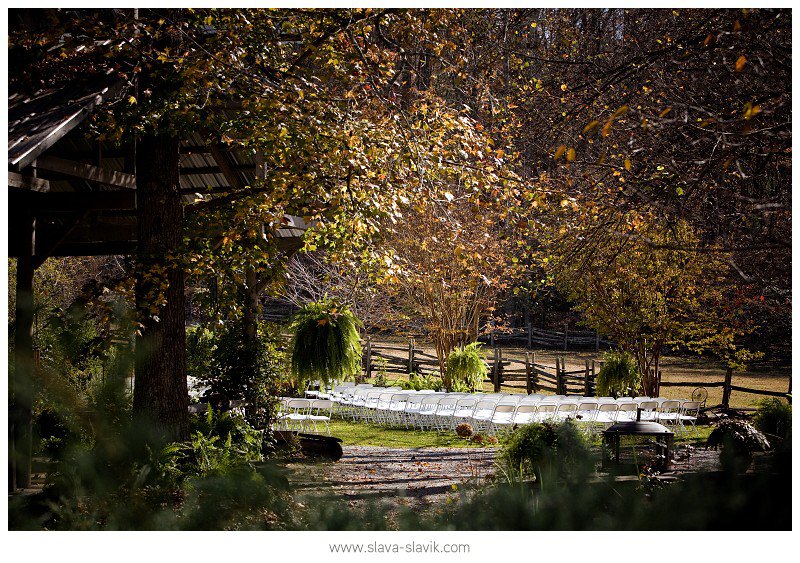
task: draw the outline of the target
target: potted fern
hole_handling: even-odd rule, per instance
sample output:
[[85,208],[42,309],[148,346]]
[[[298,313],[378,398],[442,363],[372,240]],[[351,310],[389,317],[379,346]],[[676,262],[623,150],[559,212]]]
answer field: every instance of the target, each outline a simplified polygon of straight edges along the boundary
[[291,374],[301,383],[314,379],[318,379],[326,383],[334,379],[345,379],[360,374],[362,354],[360,342],[359,329],[362,325],[348,307],[330,299],[325,299],[307,304],[293,317],[290,327],[292,333],[291,352]]
[[635,361],[631,355],[623,351],[606,352],[603,357],[603,363],[596,380],[597,393],[602,396],[623,396],[641,389],[642,379]]
[[481,343],[474,342],[464,346],[455,348],[448,356],[446,366],[444,382],[448,390],[455,391],[467,390],[472,391],[480,387],[488,372],[488,368],[484,360],[485,356],[481,348]]

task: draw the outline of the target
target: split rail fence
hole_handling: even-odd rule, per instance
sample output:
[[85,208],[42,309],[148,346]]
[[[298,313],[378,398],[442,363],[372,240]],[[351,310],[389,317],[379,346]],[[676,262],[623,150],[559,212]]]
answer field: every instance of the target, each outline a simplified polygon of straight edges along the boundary
[[[503,384],[524,383],[527,394],[545,391],[561,395],[579,394],[585,396],[594,396],[596,392],[595,378],[603,362],[595,360],[585,360],[582,367],[567,369],[565,357],[556,356],[545,363],[541,353],[537,359],[537,352],[525,351],[523,357],[514,357],[502,348],[495,346],[487,353],[488,376],[486,381],[492,383],[495,392],[499,392]],[[414,339],[410,338],[407,345],[376,343],[369,338],[362,343],[363,355],[362,363],[365,377],[370,378],[382,371],[386,376],[439,375],[439,365],[437,357],[418,347]],[[692,381],[663,381],[659,371],[659,392],[661,387],[713,388],[722,387],[722,403],[718,406],[724,409],[730,408],[730,399],[733,392],[783,398],[791,402],[791,378],[787,392],[783,392],[755,389],[733,384],[733,371],[728,369],[722,381],[716,382]]]

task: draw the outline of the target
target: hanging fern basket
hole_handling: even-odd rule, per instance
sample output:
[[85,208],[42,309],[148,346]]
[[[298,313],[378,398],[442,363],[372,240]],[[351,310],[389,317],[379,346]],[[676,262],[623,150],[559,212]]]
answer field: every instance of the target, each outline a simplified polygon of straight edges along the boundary
[[291,346],[291,367],[293,377],[300,383],[315,379],[328,382],[334,379],[342,380],[356,376],[361,370],[362,352],[360,342],[359,329],[362,325],[349,308],[332,300],[323,300],[305,305],[293,318],[290,328],[293,336]]

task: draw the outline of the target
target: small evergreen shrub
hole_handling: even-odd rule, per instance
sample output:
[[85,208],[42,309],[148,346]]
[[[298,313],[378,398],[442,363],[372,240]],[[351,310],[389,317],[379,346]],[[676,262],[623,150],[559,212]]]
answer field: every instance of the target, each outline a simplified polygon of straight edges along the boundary
[[606,352],[603,356],[603,364],[596,378],[596,386],[598,395],[605,396],[622,396],[641,389],[642,379],[635,360],[630,354],[621,351]]

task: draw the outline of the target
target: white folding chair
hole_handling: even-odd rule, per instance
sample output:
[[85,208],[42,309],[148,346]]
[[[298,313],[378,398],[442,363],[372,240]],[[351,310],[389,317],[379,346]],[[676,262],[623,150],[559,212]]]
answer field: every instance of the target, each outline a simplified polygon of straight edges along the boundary
[[312,424],[314,429],[314,433],[318,433],[317,424],[319,422],[324,422],[328,435],[330,435],[330,422],[334,402],[328,399],[315,399],[311,401],[307,418]]
[[618,403],[617,420],[619,422],[624,422],[635,421],[636,419],[638,404],[634,402],[630,401],[622,402]]
[[493,433],[497,434],[501,432],[501,429],[508,430],[513,425],[515,413],[518,408],[516,404],[500,401],[495,407],[491,420],[491,428]]
[[684,423],[688,423],[691,424],[695,437],[700,437],[699,436],[696,426],[696,422],[700,414],[702,403],[697,401],[687,401],[682,404],[682,409],[678,418],[679,426],[685,432],[685,427]]
[[516,426],[520,426],[530,424],[536,421],[536,416],[538,405],[534,403],[529,403],[523,402],[518,405],[514,414],[513,423]]
[[298,431],[303,432],[305,428],[305,424],[309,419],[309,412],[312,400],[310,399],[300,398],[302,399],[289,399],[286,403],[286,414],[285,419],[289,430],[295,427]]
[[470,419],[475,431],[489,431],[493,414],[498,402],[497,397],[494,398],[485,398],[480,400],[476,403]]

